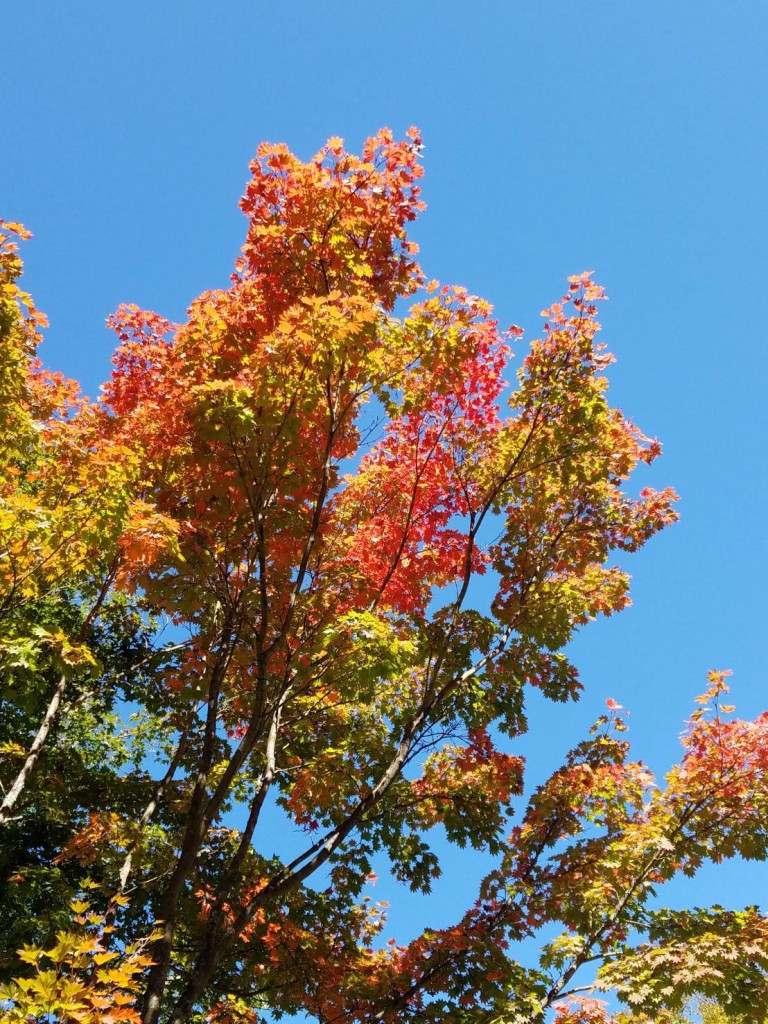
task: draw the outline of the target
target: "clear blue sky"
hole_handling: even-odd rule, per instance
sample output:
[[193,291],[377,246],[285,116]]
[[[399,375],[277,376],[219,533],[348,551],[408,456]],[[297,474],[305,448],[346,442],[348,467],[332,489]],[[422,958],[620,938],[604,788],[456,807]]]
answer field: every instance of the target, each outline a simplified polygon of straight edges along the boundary
[[[528,749],[533,770],[554,765],[610,695],[629,707],[635,752],[661,772],[677,757],[677,736],[710,667],[734,669],[734,700],[751,715],[768,704],[765,656],[767,370],[762,306],[768,277],[768,3],[764,0],[607,0],[387,1],[131,0],[10,3],[4,4],[1,88],[0,215],[25,222],[37,236],[27,248],[28,285],[53,322],[42,355],[93,393],[108,372],[112,342],[103,320],[123,300],[178,318],[198,291],[225,284],[244,229],[237,205],[257,143],[282,140],[306,158],[332,133],[354,146],[383,124],[399,133],[416,123],[426,138],[425,214],[415,229],[427,275],[467,286],[495,303],[501,321],[538,330],[538,311],[560,295],[567,274],[593,268],[612,299],[604,311],[605,338],[620,360],[611,372],[613,400],[665,445],[665,455],[642,482],[678,488],[683,519],[632,560],[635,605],[621,616],[586,629],[572,649],[589,691],[578,708],[536,708]],[[431,901],[417,900],[392,913],[398,936],[458,917],[475,868],[462,852],[449,858],[446,879]],[[730,865],[676,888],[674,902],[768,903],[766,866]],[[383,880],[379,896],[395,896]]]

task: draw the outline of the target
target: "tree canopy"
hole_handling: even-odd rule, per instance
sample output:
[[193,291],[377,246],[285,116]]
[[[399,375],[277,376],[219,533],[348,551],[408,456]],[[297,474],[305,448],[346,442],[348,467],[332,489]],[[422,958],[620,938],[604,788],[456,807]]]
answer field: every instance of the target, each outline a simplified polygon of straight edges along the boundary
[[[118,339],[112,375],[95,402],[82,397],[74,383],[44,370],[35,353],[44,321],[20,286],[19,225],[2,224],[0,315],[0,664],[2,672],[0,855],[0,998],[10,1021],[252,1022],[301,1011],[322,1024],[456,1021],[471,1024],[533,1023],[549,1011],[563,1024],[606,1022],[611,1014],[594,993],[611,992],[640,1015],[676,1014],[694,993],[716,999],[724,1014],[759,1019],[768,1011],[768,921],[757,908],[660,910],[656,890],[678,873],[694,874],[704,861],[768,853],[768,716],[741,722],[723,702],[725,674],[714,671],[684,734],[681,761],[661,783],[629,753],[622,710],[614,701],[549,779],[528,781],[515,741],[526,731],[526,695],[533,686],[554,701],[577,700],[583,684],[563,649],[579,627],[628,604],[628,577],[615,554],[634,551],[675,518],[673,490],[632,489],[631,474],[661,450],[608,401],[606,371],[613,358],[599,339],[597,309],[604,293],[587,272],[570,278],[564,296],[544,312],[544,331],[516,361],[521,330],[501,331],[487,301],[424,276],[407,229],[420,210],[421,136],[412,128],[400,142],[383,129],[354,156],[335,137],[307,163],[281,145],[261,145],[241,204],[248,230],[228,288],[202,293],[181,325],[128,305],[109,319]],[[440,872],[440,838],[495,854],[496,866],[450,928],[426,929],[409,943],[384,942],[385,908],[371,901],[366,884],[384,863],[407,890],[427,892]],[[293,855],[279,858],[263,816],[276,805],[292,824]]]

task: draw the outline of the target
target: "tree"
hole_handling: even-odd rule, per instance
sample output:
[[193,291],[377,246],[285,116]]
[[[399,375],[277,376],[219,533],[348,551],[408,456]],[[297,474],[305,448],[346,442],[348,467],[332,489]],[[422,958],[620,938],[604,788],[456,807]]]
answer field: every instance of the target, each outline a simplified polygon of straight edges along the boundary
[[[626,479],[661,450],[607,401],[605,370],[612,358],[598,339],[597,304],[604,294],[587,273],[575,276],[508,385],[509,344],[521,331],[501,332],[484,300],[424,279],[406,230],[419,211],[420,136],[413,128],[401,142],[382,130],[355,157],[334,138],[307,164],[281,146],[261,146],[242,203],[249,229],[229,288],[200,295],[181,326],[127,305],[110,319],[120,342],[102,399],[30,403],[31,382],[39,379],[20,293],[8,291],[7,329],[18,344],[2,422],[32,424],[30,453],[12,448],[7,515],[19,537],[5,563],[24,566],[35,587],[28,597],[8,583],[12,615],[1,650],[52,650],[69,666],[58,681],[48,664],[25,654],[19,682],[36,694],[21,718],[22,751],[4,751],[14,819],[5,831],[6,892],[25,881],[17,830],[44,806],[61,828],[34,851],[42,870],[69,874],[51,914],[33,926],[15,912],[26,967],[54,961],[78,997],[107,984],[124,1020],[232,1022],[302,1010],[321,1022],[534,1022],[552,1006],[560,1021],[606,1020],[606,1006],[583,992],[608,989],[646,1015],[678,1010],[696,991],[717,999],[728,1014],[766,1012],[768,923],[756,909],[661,912],[650,901],[658,884],[711,858],[766,855],[766,715],[752,723],[729,719],[724,676],[715,672],[685,735],[683,757],[661,788],[629,754],[620,707],[611,702],[589,737],[522,804],[524,764],[513,743],[526,729],[525,696],[532,685],[556,702],[578,698],[582,683],[562,650],[577,628],[628,603],[628,575],[608,561],[614,551],[634,551],[675,517],[673,491],[626,493]],[[429,838],[439,824],[450,841],[496,853],[499,865],[482,883],[477,901],[450,928],[426,931],[406,946],[382,943],[383,910],[365,894],[372,868],[386,862],[405,887],[428,892],[441,867]],[[39,1009],[33,976],[4,961],[7,1006],[31,1019],[91,1020],[92,1006]],[[86,778],[106,750],[102,789],[54,796],[56,760],[71,752],[75,736],[89,753],[79,768]],[[276,858],[261,815],[275,802],[294,826],[295,857]],[[524,967],[517,952],[555,922],[564,934],[542,942],[538,966]],[[57,514],[77,532],[50,556],[27,528],[58,536]],[[115,954],[123,966],[105,980],[97,958]],[[34,641],[43,607],[60,626]],[[477,607],[476,581],[495,595],[484,612]],[[14,716],[25,698],[11,693]]]
[[617,1015],[618,1024],[676,1024],[728,1024],[733,1021],[743,1021],[748,1018],[728,1014],[716,1000],[699,997],[690,1001],[681,1009],[674,1011],[664,1011],[652,1018],[642,1014],[622,1013]]

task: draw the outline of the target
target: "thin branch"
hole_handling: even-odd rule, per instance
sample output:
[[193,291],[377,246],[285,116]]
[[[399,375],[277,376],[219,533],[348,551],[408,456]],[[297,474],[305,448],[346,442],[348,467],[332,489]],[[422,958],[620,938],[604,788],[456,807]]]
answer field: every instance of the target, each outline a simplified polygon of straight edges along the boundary
[[[43,720],[29,749],[24,764],[0,805],[0,825],[7,823],[14,805],[25,788],[32,774],[52,728],[58,717],[60,707],[69,683],[69,677],[63,672],[46,710]],[[117,570],[117,561],[115,560],[105,578],[96,600],[81,626],[75,639],[77,643],[81,643],[102,607]]]

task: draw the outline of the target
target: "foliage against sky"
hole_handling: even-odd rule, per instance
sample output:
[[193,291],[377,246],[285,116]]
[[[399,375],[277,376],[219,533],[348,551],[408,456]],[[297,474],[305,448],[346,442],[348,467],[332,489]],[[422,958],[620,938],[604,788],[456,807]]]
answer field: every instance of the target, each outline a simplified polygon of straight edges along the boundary
[[[633,551],[674,518],[674,491],[624,486],[638,464],[653,462],[661,449],[607,402],[605,370],[611,361],[595,318],[604,291],[586,273],[573,277],[513,374],[508,361],[521,330],[501,333],[486,301],[423,277],[407,227],[420,210],[421,135],[413,128],[401,142],[384,129],[355,157],[335,137],[308,163],[281,146],[261,146],[242,204],[248,233],[229,288],[202,293],[181,325],[128,305],[110,319],[120,343],[100,402],[82,401],[68,381],[42,373],[33,359],[39,323],[17,287],[16,227],[7,226],[3,419],[7,432],[4,659],[14,678],[8,704],[31,745],[8,740],[5,813],[12,842],[14,929],[39,945],[25,960],[68,965],[81,1020],[100,1010],[85,999],[94,988],[112,984],[126,1020],[148,943],[153,960],[139,1006],[143,1022],[257,1019],[260,1008],[307,1011],[319,1020],[527,1020],[558,1004],[588,962],[602,985],[645,1010],[678,1005],[697,987],[740,1013],[765,1006],[766,927],[757,911],[664,912],[647,903],[657,885],[710,859],[765,856],[765,720],[730,721],[716,672],[685,735],[683,760],[658,790],[645,766],[630,759],[616,702],[521,808],[524,764],[513,743],[526,730],[525,695],[530,686],[558,702],[578,697],[582,683],[562,650],[578,626],[626,607],[628,578],[612,553]],[[374,855],[384,856],[403,885],[427,892],[440,866],[429,835],[438,823],[451,843],[484,849],[498,858],[475,903],[448,928],[428,929],[407,944],[378,945],[382,911],[362,896]],[[266,800],[275,798],[296,825],[292,858],[277,861],[259,827]],[[555,922],[567,930],[543,944],[537,968],[518,963],[513,948]],[[61,792],[56,757],[85,780],[97,763],[104,773],[102,789]],[[74,926],[92,936],[44,950],[73,897]],[[487,574],[495,591],[487,615],[470,607],[470,585]],[[589,999],[555,1013],[592,1021],[606,1012]],[[185,637],[153,650],[151,632],[166,619]],[[42,996],[24,977],[6,993],[18,1006]],[[33,925],[28,911],[42,889],[60,896]],[[153,779],[141,758],[153,746],[165,777]],[[115,712],[121,700],[140,709],[128,730]],[[102,907],[79,900],[96,875]],[[122,962],[102,979],[98,957]],[[234,805],[242,809],[238,828],[222,818]]]

